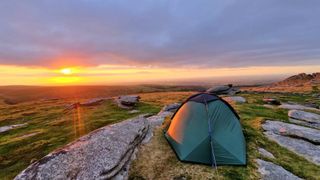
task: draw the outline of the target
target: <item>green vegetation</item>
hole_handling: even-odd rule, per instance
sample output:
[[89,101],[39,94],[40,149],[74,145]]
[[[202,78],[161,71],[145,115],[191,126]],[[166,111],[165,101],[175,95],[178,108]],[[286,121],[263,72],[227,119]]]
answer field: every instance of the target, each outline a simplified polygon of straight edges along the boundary
[[[262,97],[273,97],[278,98],[285,102],[289,101],[302,103],[313,98],[307,94],[302,96],[291,94],[262,93],[264,94],[241,94],[241,96],[246,97],[249,103],[239,104],[233,104],[233,105],[241,117],[241,121],[246,139],[247,145],[247,156],[248,162],[247,166],[219,166],[217,171],[208,166],[185,163],[179,161],[165,139],[162,131],[167,125],[168,118],[164,123],[164,126],[155,130],[155,136],[149,144],[143,145],[138,153],[137,158],[132,164],[130,172],[130,179],[178,179],[182,177],[189,179],[259,179],[259,174],[256,166],[255,159],[260,158],[280,165],[301,178],[310,179],[320,179],[319,171],[320,167],[312,163],[290,151],[280,146],[276,143],[267,139],[263,134],[261,127],[261,123],[266,119],[277,119],[283,121],[287,121],[287,110],[281,109],[270,109],[263,107]],[[262,157],[258,152],[258,147],[262,147],[274,154],[275,160]]]
[[103,126],[121,121],[141,114],[150,113],[156,113],[160,110],[160,106],[151,105],[147,103],[140,103],[135,109],[140,111],[131,115],[128,110],[119,109],[112,101],[107,101],[100,106],[92,107],[83,107],[68,112],[64,112],[65,106],[73,101],[37,101],[10,106],[2,104],[0,107],[0,126],[27,123],[28,125],[24,127],[14,129],[0,134],[0,179],[11,179],[30,164],[46,155],[52,151],[76,139],[77,138]]
[[[141,98],[141,102],[135,109],[140,111],[131,115],[129,111],[118,108],[115,104],[110,101],[105,101],[102,105],[91,107],[85,107],[67,112],[63,111],[66,105],[79,101],[85,101],[85,99],[69,99],[32,101],[14,105],[8,105],[0,102],[0,126],[4,126],[24,123],[28,123],[26,127],[17,128],[0,134],[0,179],[11,179],[31,163],[41,158],[56,149],[63,146],[81,136],[106,125],[114,123],[142,114],[149,113],[153,114],[158,112],[163,105],[175,102],[181,102],[193,92],[159,92],[157,93],[146,93],[140,94]],[[168,144],[162,133],[162,127],[155,130],[155,135],[149,144],[143,145],[137,155],[137,159],[132,164],[130,171],[130,179],[178,179],[183,177],[187,179],[218,179],[258,179],[259,175],[254,159],[260,158],[277,163],[301,178],[310,179],[320,179],[319,171],[320,167],[314,164],[269,140],[264,136],[261,127],[261,123],[266,119],[277,119],[283,121],[287,121],[287,110],[281,109],[269,109],[264,107],[262,101],[263,97],[274,97],[279,99],[284,102],[290,101],[299,103],[312,102],[320,103],[320,102],[308,94],[302,95],[291,94],[263,93],[253,94],[249,93],[240,94],[247,99],[249,103],[239,104],[232,104],[235,108],[241,117],[241,121],[246,139],[247,144],[248,166],[224,166],[218,167],[218,171],[214,170],[209,166],[186,163],[178,161],[174,153]],[[276,159],[267,159],[259,155],[257,148],[262,147],[274,154]]]

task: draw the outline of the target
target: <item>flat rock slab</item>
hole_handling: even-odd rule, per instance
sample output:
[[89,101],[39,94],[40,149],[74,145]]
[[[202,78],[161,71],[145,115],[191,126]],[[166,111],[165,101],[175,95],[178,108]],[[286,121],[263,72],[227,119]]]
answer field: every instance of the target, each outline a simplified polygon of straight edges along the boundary
[[136,147],[144,138],[150,126],[145,118],[141,116],[136,118],[98,129],[85,136],[84,136],[60,149],[53,152],[31,165],[19,174],[15,179],[109,179],[113,177],[125,167]]
[[0,127],[0,133],[8,131],[13,129],[27,126],[27,123],[23,123],[25,124],[18,124],[14,125],[4,126]]
[[271,162],[265,161],[260,159],[256,159],[256,161],[258,165],[258,170],[260,173],[262,177],[262,179],[267,180],[301,180],[301,179],[290,172],[286,170],[282,167]]
[[228,97],[223,97],[224,100],[229,102],[244,103],[246,102],[246,99],[244,97],[238,96],[230,96]]
[[280,108],[292,110],[308,110],[319,111],[320,113],[320,110],[316,108],[304,106],[305,105],[293,104],[284,104],[286,103],[283,104],[279,106],[278,107]]
[[259,154],[265,157],[273,159],[275,158],[273,154],[266,150],[262,148],[258,148]]
[[311,162],[316,163],[314,164],[320,165],[320,147],[313,144],[309,142],[299,139],[297,139],[289,137],[276,134],[271,131],[266,131],[268,132],[264,132],[267,138],[276,142],[283,147],[287,148],[288,149],[305,158]]
[[289,118],[289,120],[292,124],[293,123],[309,127],[313,128],[318,129],[320,130],[320,123],[312,123],[301,120],[293,119],[294,118]]
[[302,139],[303,139],[310,142],[314,144],[320,144],[320,130],[315,129],[287,123],[282,122],[278,121],[273,121],[267,120],[262,126],[263,129],[267,131],[270,131],[276,134],[286,136]]
[[290,110],[288,113],[288,115],[289,117],[294,119],[301,120],[311,123],[320,123],[320,115],[318,114],[307,112],[299,110]]

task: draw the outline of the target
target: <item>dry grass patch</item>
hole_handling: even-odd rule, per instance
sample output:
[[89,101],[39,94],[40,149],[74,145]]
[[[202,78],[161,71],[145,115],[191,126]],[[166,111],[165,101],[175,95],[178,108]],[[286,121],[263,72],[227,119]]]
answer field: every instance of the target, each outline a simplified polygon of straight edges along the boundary
[[161,106],[168,104],[171,104],[177,102],[182,102],[187,98],[193,94],[197,93],[195,92],[154,92],[156,93],[151,93],[139,94],[140,98],[141,96],[141,101],[147,102],[154,105]]
[[175,154],[164,137],[162,128],[156,128],[154,136],[151,141],[147,144],[141,146],[137,155],[137,159],[132,163],[130,170],[130,179],[179,179],[183,178],[190,179],[218,179],[217,173],[213,168],[209,166],[187,163],[183,163],[178,160]]

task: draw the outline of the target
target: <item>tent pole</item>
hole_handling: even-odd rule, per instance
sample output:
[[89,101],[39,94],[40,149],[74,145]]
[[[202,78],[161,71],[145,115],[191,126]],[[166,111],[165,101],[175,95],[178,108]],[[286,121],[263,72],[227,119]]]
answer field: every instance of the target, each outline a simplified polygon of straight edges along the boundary
[[207,102],[205,98],[203,96],[203,99],[205,103],[205,107],[208,121],[210,142],[211,150],[212,162],[213,160],[212,165],[215,169],[217,172],[218,177],[219,179],[219,175],[217,167],[216,159],[214,153],[213,143],[212,138],[213,140],[212,135],[212,131],[211,122],[209,116],[209,111]]

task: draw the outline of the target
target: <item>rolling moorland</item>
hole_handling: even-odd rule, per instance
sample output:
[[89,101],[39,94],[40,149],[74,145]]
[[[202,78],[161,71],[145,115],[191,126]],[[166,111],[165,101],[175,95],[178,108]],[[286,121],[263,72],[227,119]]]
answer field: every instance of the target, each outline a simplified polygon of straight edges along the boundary
[[[207,87],[189,86],[150,86],[108,87],[54,87],[26,87],[20,86],[0,88],[0,127],[11,125],[22,125],[8,131],[0,132],[0,179],[11,179],[28,166],[54,150],[61,147],[94,130],[107,125],[116,123],[141,114],[157,114],[164,105],[182,101],[195,92],[205,90]],[[277,120],[283,122],[289,122],[288,109],[278,108],[271,108],[264,105],[263,98],[273,98],[282,102],[293,103],[304,105],[309,104],[320,107],[319,86],[315,81],[311,83],[303,83],[303,88],[308,86],[308,90],[301,91],[298,85],[296,91],[291,89],[286,92],[285,87],[290,85],[282,83],[269,85],[268,88],[260,87],[253,89],[244,88],[239,96],[246,98],[246,103],[230,102],[241,117],[241,122],[246,140],[247,146],[248,165],[236,167],[232,166],[224,166],[218,167],[218,171],[213,170],[210,166],[191,164],[178,161],[174,153],[163,136],[163,127],[156,128],[151,142],[141,146],[136,158],[130,168],[129,179],[260,179],[256,158],[269,161],[281,166],[300,178],[309,179],[320,179],[319,171],[320,166],[310,161],[273,141],[269,140],[264,134],[261,125],[268,119]],[[123,94],[136,94],[141,97],[140,102],[134,107],[134,112],[120,108],[111,100],[106,100],[99,106],[83,107],[70,111],[66,111],[67,106],[76,102],[85,102],[91,98],[117,96]],[[265,149],[273,154],[275,158],[269,158],[261,155],[258,151],[259,147]],[[278,91],[266,91],[281,85],[283,88]],[[312,110],[305,110],[312,112],[319,113]]]

